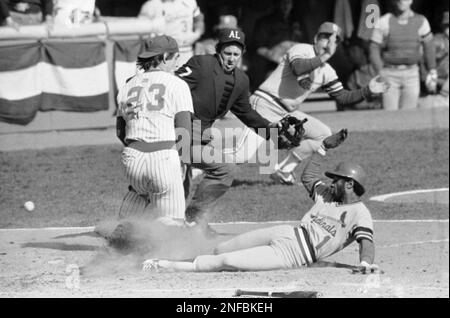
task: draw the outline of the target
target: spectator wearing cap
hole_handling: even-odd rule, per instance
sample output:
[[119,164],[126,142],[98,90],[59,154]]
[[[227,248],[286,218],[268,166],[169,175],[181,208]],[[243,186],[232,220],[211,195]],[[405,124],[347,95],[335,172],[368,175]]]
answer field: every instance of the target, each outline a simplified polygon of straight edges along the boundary
[[[120,90],[117,99],[119,106],[116,123],[117,135],[125,147],[122,153],[122,161],[130,187],[128,192],[123,199],[119,212],[119,218],[142,216],[169,219],[179,225],[184,225],[185,217],[185,202],[182,175],[180,168],[180,160],[189,161],[189,157],[182,150],[190,150],[191,114],[193,110],[191,95],[187,84],[174,75],[174,71],[178,66],[179,52],[176,40],[164,35],[155,37],[146,44],[146,50],[138,55],[137,66],[143,71],[130,78]],[[175,144],[179,146],[179,152],[176,151]]]
[[389,111],[393,111],[401,109],[409,109],[417,107],[420,93],[420,84],[419,63],[422,58],[421,47],[423,47],[425,62],[428,75],[428,82],[432,83],[436,81],[437,77],[435,56],[435,52],[433,44],[433,37],[428,20],[423,16],[412,11],[411,7],[413,0],[392,0],[394,5],[394,9],[392,13],[387,13],[380,18],[377,28],[375,28],[371,38],[370,51],[370,60],[377,73],[381,74],[389,83],[390,87],[389,91],[383,94],[383,108]]
[[52,23],[53,19],[52,15],[53,11],[53,0],[0,0],[0,17],[3,21],[2,24],[12,27],[18,30],[21,25],[34,25],[44,23],[42,22]]
[[[202,55],[194,56],[175,73],[187,82],[191,90],[194,108],[193,139],[193,159],[190,168],[197,168],[205,171],[205,176],[198,186],[186,211],[187,219],[206,226],[209,216],[207,212],[212,210],[218,200],[231,186],[233,179],[233,165],[221,162],[206,162],[202,153],[207,153],[214,157],[214,153],[220,153],[219,158],[222,158],[222,150],[213,148],[210,144],[211,139],[205,131],[210,128],[217,119],[222,117],[230,111],[247,126],[254,129],[265,128],[267,133],[264,137],[269,139],[269,131],[270,123],[249,106],[249,80],[246,74],[237,67],[245,50],[245,35],[240,29],[222,29],[218,36],[218,42],[216,46],[216,55]],[[187,178],[185,182],[186,194],[189,194],[191,179]]]

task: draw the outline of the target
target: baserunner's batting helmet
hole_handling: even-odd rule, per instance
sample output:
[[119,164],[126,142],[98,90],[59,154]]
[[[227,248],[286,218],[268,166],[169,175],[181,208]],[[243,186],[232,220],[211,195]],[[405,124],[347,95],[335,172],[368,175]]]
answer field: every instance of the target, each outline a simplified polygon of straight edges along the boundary
[[366,174],[362,167],[354,163],[348,162],[342,162],[337,165],[334,171],[330,172],[329,171],[325,172],[325,175],[330,178],[339,177],[351,179],[355,181],[358,185],[362,191],[361,196],[365,191],[364,185],[366,178]]

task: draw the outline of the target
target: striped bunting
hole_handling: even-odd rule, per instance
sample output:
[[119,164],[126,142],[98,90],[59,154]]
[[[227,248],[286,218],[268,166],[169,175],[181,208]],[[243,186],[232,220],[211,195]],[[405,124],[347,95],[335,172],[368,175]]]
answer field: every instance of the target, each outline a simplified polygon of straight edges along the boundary
[[52,110],[75,111],[94,111],[109,109],[108,100],[109,85],[108,70],[105,54],[105,45],[104,41],[86,42],[42,41],[26,44],[4,46],[0,47],[0,121],[18,124],[27,124],[32,121],[38,110],[45,111]]
[[116,96],[118,90],[125,84],[127,79],[135,75],[136,73],[136,62],[138,54],[144,50],[145,42],[144,38],[139,38],[135,39],[131,39],[123,40],[118,39],[114,41],[114,72],[116,88]]

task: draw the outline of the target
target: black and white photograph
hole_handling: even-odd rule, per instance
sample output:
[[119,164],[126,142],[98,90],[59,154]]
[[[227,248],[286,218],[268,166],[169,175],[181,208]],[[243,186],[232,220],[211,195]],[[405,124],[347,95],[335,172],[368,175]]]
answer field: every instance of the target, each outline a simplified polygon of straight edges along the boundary
[[449,3],[441,0],[0,0],[0,298],[139,298],[172,300],[165,313],[275,313],[282,309],[282,299],[319,298],[449,298]]

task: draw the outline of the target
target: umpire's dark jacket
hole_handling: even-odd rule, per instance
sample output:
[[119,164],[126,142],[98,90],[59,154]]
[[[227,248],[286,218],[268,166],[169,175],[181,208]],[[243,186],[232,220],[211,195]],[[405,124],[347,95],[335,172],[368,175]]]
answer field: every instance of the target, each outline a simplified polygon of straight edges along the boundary
[[186,81],[190,88],[193,100],[194,112],[194,118],[202,120],[202,132],[206,129],[212,126],[215,120],[223,116],[229,111],[236,115],[245,125],[254,129],[261,128],[266,128],[267,136],[269,131],[268,127],[269,121],[264,118],[252,108],[249,102],[249,80],[246,74],[241,70],[237,68],[234,71],[234,77],[235,81],[233,89],[225,109],[221,110],[219,108],[220,103],[225,87],[225,74],[217,55],[202,55],[193,57],[175,73],[181,78]]

